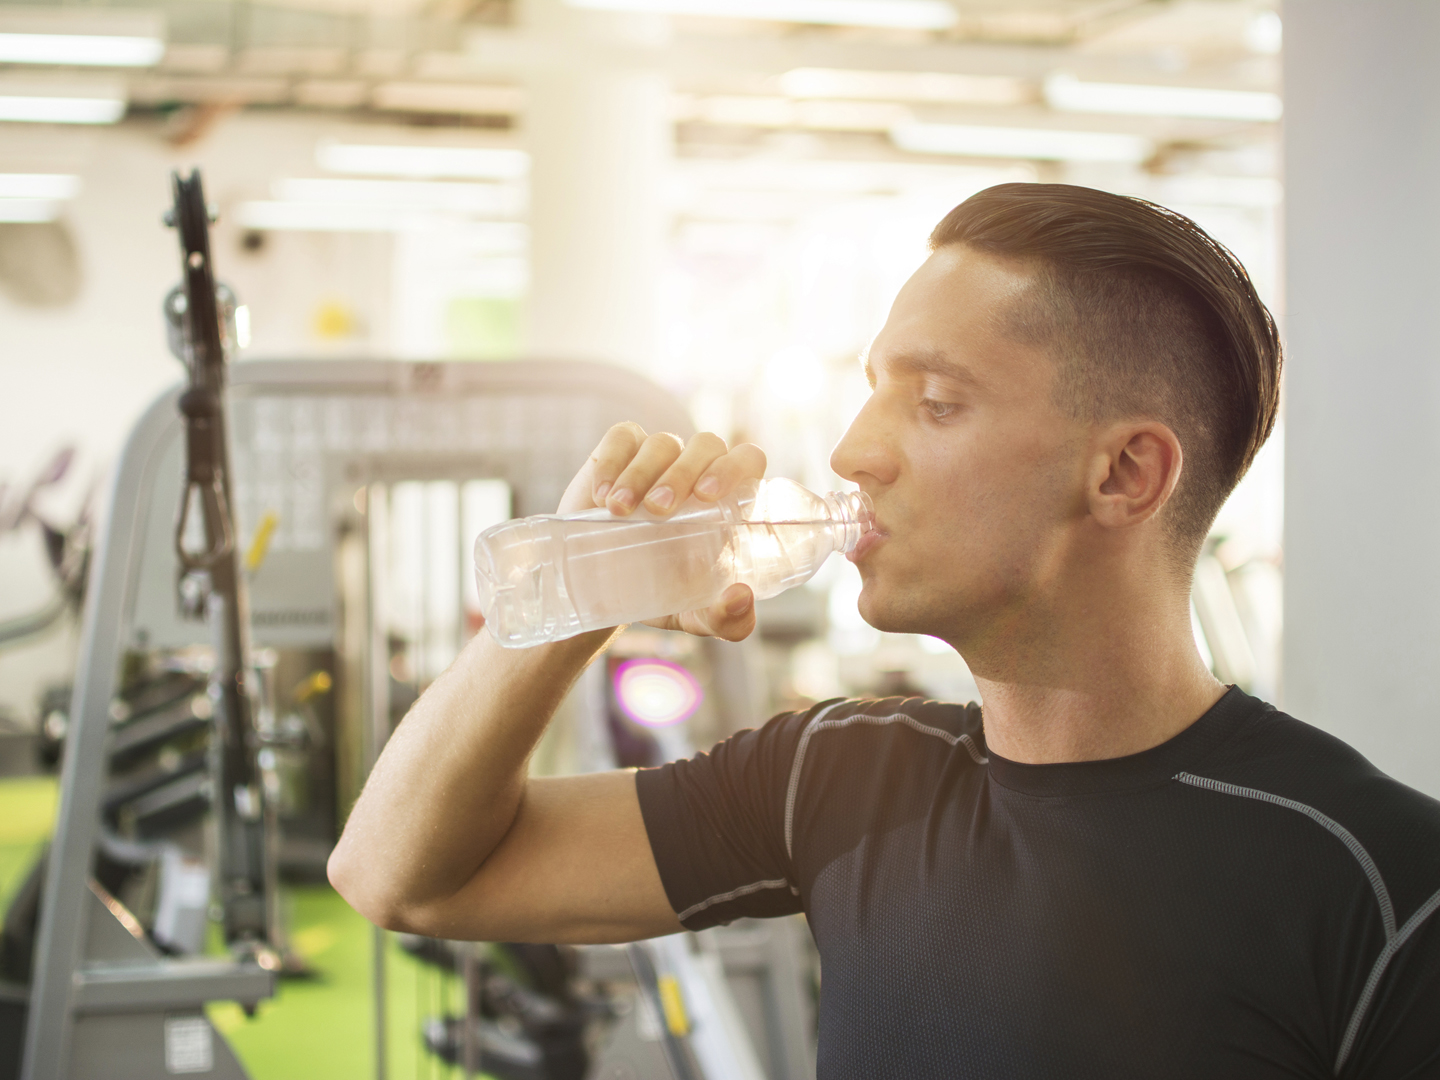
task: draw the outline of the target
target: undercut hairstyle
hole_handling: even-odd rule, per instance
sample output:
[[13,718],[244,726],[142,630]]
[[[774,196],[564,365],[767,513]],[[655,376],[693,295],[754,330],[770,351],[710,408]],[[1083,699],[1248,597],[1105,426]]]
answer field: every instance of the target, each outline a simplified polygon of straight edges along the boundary
[[1097,423],[1125,419],[1155,419],[1172,428],[1182,447],[1181,479],[1162,516],[1188,572],[1220,508],[1275,427],[1283,351],[1274,321],[1237,258],[1186,216],[1144,200],[1071,185],[1011,183],[980,191],[947,214],[930,235],[931,250],[957,244],[1021,264],[1034,284],[1003,318],[1007,333],[1052,355],[1057,363],[1056,404],[1078,420]]

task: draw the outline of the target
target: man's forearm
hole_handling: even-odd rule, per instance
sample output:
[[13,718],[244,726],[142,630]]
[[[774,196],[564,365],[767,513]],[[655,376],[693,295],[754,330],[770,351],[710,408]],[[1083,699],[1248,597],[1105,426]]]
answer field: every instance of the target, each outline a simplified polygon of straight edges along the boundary
[[608,642],[611,632],[595,632],[561,642],[524,650],[502,649],[483,631],[415,704],[390,739],[356,803],[329,864],[330,880],[354,907],[373,920],[384,923],[403,921],[407,912],[448,898],[470,879],[511,827],[524,791],[528,758],[565,693],[595,654]]

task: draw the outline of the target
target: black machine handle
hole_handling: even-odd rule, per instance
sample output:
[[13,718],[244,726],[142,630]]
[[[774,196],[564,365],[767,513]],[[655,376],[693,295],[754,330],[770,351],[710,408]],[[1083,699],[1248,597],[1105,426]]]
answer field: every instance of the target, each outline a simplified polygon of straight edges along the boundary
[[255,761],[254,704],[249,687],[250,659],[247,592],[241,571],[233,512],[230,456],[225,424],[226,364],[225,335],[212,262],[209,231],[211,217],[198,169],[187,177],[173,173],[174,209],[166,218],[178,230],[183,266],[182,295],[167,303],[167,314],[180,321],[180,342],[190,382],[179,403],[187,431],[184,487],[176,525],[175,544],[179,565],[178,589],[182,613],[212,623],[216,655],[211,680],[216,726],[211,748],[216,791],[212,803],[219,834],[219,878],[226,941],[233,947],[262,953],[270,939],[264,835],[263,793]]

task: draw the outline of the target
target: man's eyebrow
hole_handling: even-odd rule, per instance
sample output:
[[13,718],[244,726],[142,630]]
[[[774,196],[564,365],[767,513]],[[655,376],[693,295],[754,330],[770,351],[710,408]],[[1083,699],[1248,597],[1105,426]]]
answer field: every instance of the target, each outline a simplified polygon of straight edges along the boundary
[[[984,384],[970,369],[949,359],[944,353],[938,350],[918,350],[899,354],[884,359],[884,366],[894,371],[910,374],[932,374],[972,388],[983,388]],[[864,371],[868,380],[874,385],[874,369],[868,349],[863,358]]]

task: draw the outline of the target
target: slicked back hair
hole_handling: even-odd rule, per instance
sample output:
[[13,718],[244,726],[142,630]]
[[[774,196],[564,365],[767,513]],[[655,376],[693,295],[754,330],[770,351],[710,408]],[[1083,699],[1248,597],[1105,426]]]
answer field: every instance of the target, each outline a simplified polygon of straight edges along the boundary
[[1014,337],[1047,351],[1057,360],[1056,403],[1077,419],[1092,422],[1139,418],[1159,420],[1175,432],[1184,454],[1181,479],[1163,517],[1187,572],[1219,510],[1273,429],[1277,413],[1282,351],[1275,323],[1238,259],[1187,217],[1144,200],[1071,185],[1011,183],[980,191],[947,214],[930,235],[931,250],[955,244],[1024,264],[1035,284],[1004,319]]

